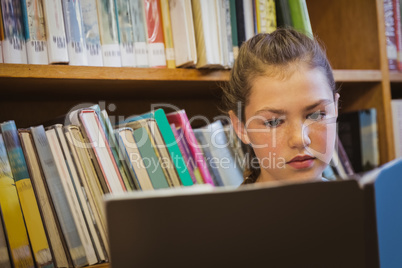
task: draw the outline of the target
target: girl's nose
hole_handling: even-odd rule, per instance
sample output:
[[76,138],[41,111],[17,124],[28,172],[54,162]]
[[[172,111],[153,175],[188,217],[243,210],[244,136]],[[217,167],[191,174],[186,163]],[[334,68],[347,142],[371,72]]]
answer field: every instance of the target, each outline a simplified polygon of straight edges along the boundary
[[293,148],[302,149],[308,147],[311,143],[311,141],[309,137],[309,128],[303,122],[298,122],[289,126],[289,136],[288,143],[289,147]]

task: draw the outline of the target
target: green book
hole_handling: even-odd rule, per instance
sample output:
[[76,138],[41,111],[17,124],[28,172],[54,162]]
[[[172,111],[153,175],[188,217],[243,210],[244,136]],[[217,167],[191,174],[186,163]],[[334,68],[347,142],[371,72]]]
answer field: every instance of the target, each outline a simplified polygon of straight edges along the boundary
[[229,5],[230,11],[231,30],[232,36],[232,40],[234,57],[235,59],[237,58],[239,46],[238,45],[237,21],[236,10],[236,5],[235,1],[237,0],[231,0],[229,1],[230,7]]
[[152,146],[148,133],[144,127],[134,130],[133,135],[136,142],[142,158],[146,167],[152,184],[154,189],[169,188],[169,186],[166,178],[154,149]]
[[313,34],[309,17],[306,0],[288,0],[293,26],[296,30],[300,31],[305,34],[309,35],[312,38]]

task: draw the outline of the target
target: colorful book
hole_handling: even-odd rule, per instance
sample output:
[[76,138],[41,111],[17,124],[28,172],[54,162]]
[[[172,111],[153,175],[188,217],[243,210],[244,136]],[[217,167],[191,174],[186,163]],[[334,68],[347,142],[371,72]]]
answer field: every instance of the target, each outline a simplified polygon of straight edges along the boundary
[[69,65],[75,65],[84,66],[88,65],[88,59],[86,53],[85,33],[84,30],[83,19],[81,9],[81,0],[70,1],[72,0],[62,0],[63,14],[64,18],[66,35],[67,41],[67,46],[69,57]]
[[73,216],[73,212],[68,200],[67,193],[64,186],[65,182],[63,182],[50,146],[50,143],[46,134],[44,127],[41,125],[30,128],[34,142],[43,171],[47,187],[54,205],[54,210],[59,221],[60,227],[64,236],[70,257],[74,266],[78,268],[89,264],[86,256],[86,252],[82,242]]
[[213,181],[209,172],[207,165],[200,149],[198,146],[197,140],[194,135],[193,130],[191,126],[186,113],[184,110],[181,110],[176,112],[165,115],[170,124],[174,124],[178,127],[182,128],[184,132],[184,136],[187,141],[192,155],[195,160],[200,171],[205,184],[206,183],[209,184],[214,185]]
[[163,30],[161,12],[159,0],[144,0],[145,4],[145,11],[147,27],[148,39],[149,61],[150,67],[159,68],[165,68],[166,66],[165,44],[164,43]]
[[53,202],[49,194],[41,166],[38,157],[30,129],[18,129],[19,136],[26,160],[27,166],[37,198],[38,203],[43,220],[44,225],[54,260],[55,267],[67,267],[72,266],[61,229],[58,222],[58,219],[53,209]]
[[222,56],[220,52],[219,34],[218,23],[218,19],[216,5],[215,0],[193,0],[192,2],[194,21],[194,27],[196,40],[197,50],[197,68],[222,68],[223,66]]
[[119,39],[118,32],[118,23],[116,9],[114,0],[97,0],[97,6],[99,27],[102,50],[103,65],[110,67],[121,67],[121,60]]
[[194,25],[191,0],[169,0],[169,6],[172,29],[172,34],[174,47],[175,61],[176,66],[185,68],[188,67],[194,67],[197,62],[197,52],[194,29]]
[[256,11],[257,33],[270,33],[276,30],[277,26],[275,0],[255,0]]
[[10,257],[8,247],[9,249],[8,243],[8,239],[6,235],[7,235],[4,224],[3,214],[0,205],[0,267],[5,268],[12,268],[11,258]]
[[2,210],[4,222],[11,257],[14,267],[35,267],[27,232],[24,221],[16,186],[11,170],[2,134],[0,134],[0,205]]
[[88,66],[103,66],[103,61],[102,57],[101,48],[99,28],[99,24],[97,14],[97,7],[96,0],[81,0],[81,5],[83,24],[85,39],[85,43],[86,53],[88,60]]
[[145,8],[145,4],[143,0],[131,0],[130,4],[132,18],[131,19],[133,23],[134,42],[134,46],[136,62],[136,67],[149,67],[148,38],[147,25],[146,21]]
[[397,45],[396,34],[396,30],[394,14],[394,4],[393,0],[385,0],[383,1],[384,9],[384,16],[385,30],[386,46],[387,50],[388,66],[389,70],[398,70],[398,64],[397,60],[398,56]]
[[176,68],[175,59],[175,53],[173,40],[172,31],[172,26],[171,21],[169,4],[168,0],[159,0],[160,2],[161,13],[162,21],[163,33],[165,45],[165,53],[167,65],[168,68]]
[[26,43],[28,62],[30,64],[47,64],[49,63],[48,59],[47,42],[45,26],[45,21],[43,8],[42,1],[32,0],[21,0],[24,25]]
[[169,123],[166,117],[166,115],[163,109],[158,109],[149,113],[134,117],[126,119],[122,124],[147,118],[153,118],[155,119],[160,130],[169,152],[172,160],[175,166],[177,171],[180,178],[181,184],[184,186],[190,186],[194,184],[189,173],[188,169],[178,145]]
[[20,1],[12,0],[1,0],[1,7],[3,23],[4,31],[3,52],[3,57],[4,63],[27,64],[27,60],[26,43],[24,33],[24,27],[22,10]]
[[153,190],[154,188],[152,184],[144,162],[134,138],[133,133],[133,129],[126,127],[115,129],[116,135],[118,139],[118,142],[122,158],[125,162],[126,166],[135,182],[137,190]]
[[134,28],[133,24],[131,10],[132,12],[131,4],[131,0],[115,0],[118,22],[118,27],[119,39],[121,55],[121,62],[123,67],[135,67],[136,65],[135,59],[134,44],[134,31],[133,33]]
[[14,121],[8,121],[1,124],[1,131],[3,135],[4,141],[11,169],[17,190],[28,233],[29,238],[37,267],[54,267],[52,256],[41,216],[39,210],[36,197],[32,185],[30,176],[28,172],[27,166],[19,138],[17,129]]
[[313,37],[313,33],[309,16],[307,6],[306,0],[288,0],[288,4],[290,9],[290,13],[292,18],[293,27],[297,30],[298,30],[305,34],[311,36],[309,37]]
[[162,170],[159,160],[157,156],[150,140],[149,134],[145,128],[141,128],[134,130],[133,135],[139,151],[149,175],[152,184],[154,189],[160,189],[169,187],[166,177]]
[[62,4],[61,1],[47,0],[43,0],[43,6],[45,21],[48,53],[49,64],[60,63],[68,63],[69,59],[64,21]]

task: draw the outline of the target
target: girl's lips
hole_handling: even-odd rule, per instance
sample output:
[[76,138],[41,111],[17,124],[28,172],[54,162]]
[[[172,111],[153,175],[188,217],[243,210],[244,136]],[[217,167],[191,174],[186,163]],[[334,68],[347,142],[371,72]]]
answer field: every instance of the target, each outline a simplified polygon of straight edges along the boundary
[[297,156],[295,157],[291,160],[287,162],[287,164],[296,169],[305,169],[311,167],[313,164],[315,159],[316,158],[308,155],[304,155],[302,156]]

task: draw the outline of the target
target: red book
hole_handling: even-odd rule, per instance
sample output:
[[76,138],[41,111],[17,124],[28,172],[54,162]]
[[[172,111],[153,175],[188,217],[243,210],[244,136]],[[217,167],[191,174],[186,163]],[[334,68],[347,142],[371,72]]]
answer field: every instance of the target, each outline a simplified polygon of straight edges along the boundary
[[149,59],[150,67],[162,68],[166,68],[165,45],[164,46],[163,28],[162,23],[161,10],[159,0],[144,0],[145,6],[146,20],[147,26],[149,55]]

